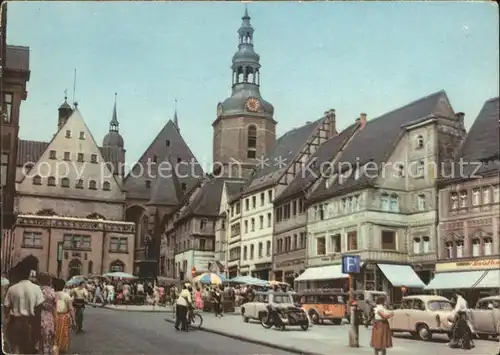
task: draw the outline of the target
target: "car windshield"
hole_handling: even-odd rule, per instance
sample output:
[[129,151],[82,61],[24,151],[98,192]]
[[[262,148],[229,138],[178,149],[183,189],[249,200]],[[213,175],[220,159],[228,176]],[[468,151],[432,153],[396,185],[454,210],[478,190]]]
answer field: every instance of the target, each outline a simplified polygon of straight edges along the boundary
[[442,310],[445,311],[449,311],[453,310],[453,307],[450,302],[446,301],[438,300],[440,301],[434,300],[428,302],[428,306],[429,310],[434,311],[438,311]]
[[293,301],[290,295],[273,295],[273,302],[276,303],[293,303]]

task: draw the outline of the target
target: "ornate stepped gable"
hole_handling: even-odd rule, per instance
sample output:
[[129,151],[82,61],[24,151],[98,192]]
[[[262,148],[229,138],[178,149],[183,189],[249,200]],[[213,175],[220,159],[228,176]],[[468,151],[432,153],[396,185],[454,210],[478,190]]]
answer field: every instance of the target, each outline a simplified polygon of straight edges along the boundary
[[[500,146],[498,134],[500,129],[499,116],[500,99],[497,97],[486,101],[474,122],[456,157],[456,162],[453,170],[456,174],[455,178],[450,179],[446,182],[457,181],[463,179],[463,175],[467,176],[476,175],[486,176],[498,174],[500,170]],[[461,161],[469,164],[463,166],[462,178],[461,176],[459,163]]]
[[[180,202],[180,198],[193,188],[198,182],[199,178],[203,176],[203,170],[192,152],[182,137],[176,124],[170,119],[150,145],[124,180],[124,187],[127,192],[127,198],[140,199],[161,204],[176,205]],[[179,175],[174,178],[171,176],[175,175],[176,169]],[[158,167],[161,171],[163,178],[158,173]],[[151,176],[148,175],[148,169],[151,172]]]
[[[349,163],[353,167],[362,166],[371,161],[379,167],[387,160],[404,132],[404,126],[415,124],[433,117],[453,117],[454,113],[445,92],[440,91],[422,98],[367,122],[365,126],[356,133],[353,138],[344,148],[338,159],[344,167]],[[342,184],[331,184],[327,187],[326,180],[321,180],[309,199],[309,203],[371,186],[375,183],[376,179],[371,179],[365,174],[361,174],[358,178],[353,170],[343,177]],[[336,164],[332,175],[346,173],[338,171]]]
[[334,160],[341,150],[348,142],[360,126],[358,122],[356,122],[345,129],[337,135],[332,137],[318,148],[316,152],[312,156],[309,161],[302,165],[305,169],[300,171],[284,190],[277,197],[274,202],[277,203],[293,197],[307,190],[320,177],[322,166]]
[[[45,149],[32,164],[29,174],[24,176],[19,183],[19,193],[32,192],[50,195],[63,195],[67,197],[84,197],[88,195],[87,189],[100,190],[100,196],[112,199],[123,199],[122,191],[111,169],[107,166],[99,148],[85,122],[79,110],[75,108],[71,115],[45,147]],[[31,152],[34,159],[39,153],[44,144],[37,143],[30,145],[37,150]],[[30,156],[24,151],[19,150],[18,155],[18,162]],[[53,187],[68,187],[63,189]]]

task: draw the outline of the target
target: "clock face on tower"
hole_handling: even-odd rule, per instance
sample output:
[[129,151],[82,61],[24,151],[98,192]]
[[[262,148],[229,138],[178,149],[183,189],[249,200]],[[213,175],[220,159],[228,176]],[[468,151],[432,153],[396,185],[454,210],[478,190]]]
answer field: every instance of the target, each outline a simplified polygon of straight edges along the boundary
[[246,103],[246,107],[249,111],[254,112],[258,112],[260,108],[260,102],[257,98],[253,97],[251,97],[247,99]]
[[222,105],[220,102],[217,107],[217,117],[220,117],[222,113]]

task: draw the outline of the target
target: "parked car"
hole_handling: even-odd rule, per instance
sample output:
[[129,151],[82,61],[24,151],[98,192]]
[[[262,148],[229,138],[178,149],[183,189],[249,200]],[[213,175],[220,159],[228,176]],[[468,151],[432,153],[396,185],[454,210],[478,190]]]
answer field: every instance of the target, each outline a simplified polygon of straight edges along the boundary
[[485,339],[489,338],[489,336],[499,336],[500,318],[500,295],[496,295],[483,298],[478,301],[475,307],[471,312],[472,323],[476,332],[480,338]]
[[241,312],[244,322],[249,322],[250,319],[259,320],[263,325],[267,323],[268,308],[269,304],[279,311],[280,318],[283,323],[283,327],[287,325],[297,325],[306,329],[309,324],[309,320],[306,312],[299,306],[295,304],[292,295],[288,293],[268,292],[257,292],[255,294],[254,301],[246,303],[241,307]]
[[408,332],[416,338],[426,341],[430,341],[433,334],[439,333],[451,335],[452,327],[452,323],[448,320],[454,315],[454,308],[450,301],[446,298],[441,296],[425,295],[415,295],[403,297],[400,308],[392,311],[395,315],[388,320],[393,333],[398,332]]

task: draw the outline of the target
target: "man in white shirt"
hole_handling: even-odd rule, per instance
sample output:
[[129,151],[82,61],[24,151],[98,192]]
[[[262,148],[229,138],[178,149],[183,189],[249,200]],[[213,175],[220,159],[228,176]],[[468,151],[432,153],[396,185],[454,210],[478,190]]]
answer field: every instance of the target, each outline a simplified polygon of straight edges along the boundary
[[188,322],[187,315],[188,317],[189,308],[192,304],[191,289],[190,291],[191,285],[186,283],[183,288],[176,302],[176,318],[175,329],[180,330],[179,325],[183,331],[188,331]]
[[31,265],[33,261],[28,257],[22,261],[15,267],[13,272],[20,281],[9,288],[5,296],[4,305],[6,333],[11,352],[17,354],[34,354],[39,343],[41,332],[41,306],[44,301],[44,297],[40,287],[29,280],[30,276],[30,271],[35,268]]

